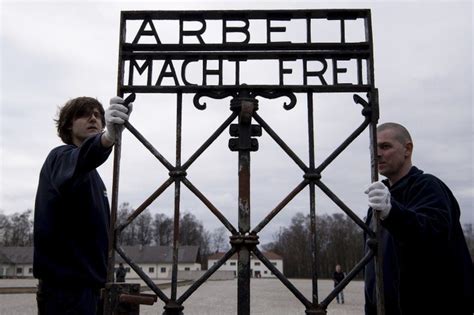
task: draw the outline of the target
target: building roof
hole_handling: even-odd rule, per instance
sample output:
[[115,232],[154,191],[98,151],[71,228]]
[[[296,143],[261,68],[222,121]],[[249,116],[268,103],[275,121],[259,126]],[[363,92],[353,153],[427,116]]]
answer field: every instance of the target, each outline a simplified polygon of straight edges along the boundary
[[[158,262],[163,263],[173,263],[173,248],[168,246],[122,246],[123,251],[136,263],[154,263]],[[178,263],[200,263],[201,261],[199,246],[180,246],[178,252]],[[117,254],[117,262],[124,262],[124,260]]]
[[[279,255],[273,252],[269,251],[265,252],[262,252],[262,253],[267,259],[272,260],[282,260],[282,257]],[[225,254],[224,252],[219,252],[212,254],[207,258],[210,260],[218,260],[222,258]],[[229,259],[232,259],[237,260],[238,258],[238,254],[236,253]],[[255,258],[253,254],[251,254],[251,259],[254,258]]]
[[19,247],[13,246],[11,247],[0,247],[0,263],[7,264],[33,264],[33,247]]
[[[129,257],[136,263],[172,263],[172,247],[164,246],[123,246],[122,248],[128,257]],[[29,247],[0,247],[0,263],[7,264],[33,264],[33,247]],[[178,263],[200,263],[201,261],[199,246],[179,246]],[[116,262],[125,262],[117,253],[116,258]]]

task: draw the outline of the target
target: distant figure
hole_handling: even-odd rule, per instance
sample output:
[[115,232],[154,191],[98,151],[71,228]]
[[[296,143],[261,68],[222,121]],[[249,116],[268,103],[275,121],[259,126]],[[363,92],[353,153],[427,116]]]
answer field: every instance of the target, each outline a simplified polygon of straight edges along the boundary
[[119,263],[119,266],[117,270],[116,271],[116,282],[125,282],[126,273],[126,269],[124,267],[122,263]]
[[[438,178],[423,171],[412,165],[413,140],[405,127],[395,123],[385,123],[377,127],[377,146],[378,172],[387,179],[372,184],[367,190],[369,209],[366,223],[370,226],[374,219],[372,215],[374,211],[379,213],[381,227],[382,243],[385,314],[389,315],[408,314],[439,314],[472,315],[474,310],[473,269],[472,259],[468,250],[460,222],[460,207],[450,189]],[[374,264],[372,260],[365,268],[365,279],[366,315],[377,315]],[[448,146],[456,146],[450,139]]]
[[[345,274],[342,270],[341,266],[338,263],[335,267],[335,270],[333,274],[334,286],[335,287],[345,278]],[[338,304],[340,303],[344,304],[344,296],[343,291],[339,291],[341,292],[336,296],[336,299]]]

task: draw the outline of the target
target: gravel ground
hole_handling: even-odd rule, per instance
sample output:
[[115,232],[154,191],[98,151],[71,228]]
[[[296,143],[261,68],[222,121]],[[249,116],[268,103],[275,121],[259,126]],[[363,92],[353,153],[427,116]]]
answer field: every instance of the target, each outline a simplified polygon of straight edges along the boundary
[[[184,315],[190,315],[237,314],[237,280],[227,280],[225,281],[207,281],[184,302]],[[251,279],[251,314],[269,314],[274,315],[305,314],[305,309],[299,300],[277,279]],[[330,315],[338,315],[349,314],[354,315],[363,314],[363,281],[353,281],[344,289],[345,304],[337,304],[335,299],[329,306],[326,312]],[[36,303],[34,294],[0,294],[0,315],[23,315],[36,314]],[[311,295],[311,281],[304,279],[291,279],[290,281],[309,299]],[[35,280],[10,280],[0,279],[0,287],[25,286],[29,287],[37,285]],[[151,315],[162,314],[164,304],[160,300],[152,306],[141,306],[140,315]],[[320,301],[324,299],[333,287],[332,280],[319,280],[318,284]],[[186,290],[189,286],[178,287],[178,297]],[[170,296],[170,289],[165,289],[165,295]]]

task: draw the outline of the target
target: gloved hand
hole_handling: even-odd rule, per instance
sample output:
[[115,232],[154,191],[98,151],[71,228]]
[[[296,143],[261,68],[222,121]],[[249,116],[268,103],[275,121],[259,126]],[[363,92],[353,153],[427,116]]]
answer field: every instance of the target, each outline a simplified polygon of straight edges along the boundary
[[381,219],[385,219],[389,214],[392,207],[391,202],[391,195],[389,190],[382,182],[378,181],[371,184],[365,192],[368,196],[368,203],[371,208],[376,211],[379,211]]
[[124,100],[120,97],[117,96],[110,99],[110,104],[109,108],[105,112],[106,131],[103,136],[107,138],[107,140],[114,144],[115,141],[116,133],[122,131],[124,127],[124,123],[128,120],[133,108],[133,104],[131,102],[127,107],[123,105]]

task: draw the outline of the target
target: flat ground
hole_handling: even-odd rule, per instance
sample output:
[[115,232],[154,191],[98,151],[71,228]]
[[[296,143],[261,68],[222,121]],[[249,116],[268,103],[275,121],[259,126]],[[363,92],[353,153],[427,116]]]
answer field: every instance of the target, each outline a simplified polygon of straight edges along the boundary
[[[184,302],[184,315],[204,315],[237,314],[237,280],[226,280],[224,281],[208,281],[204,284]],[[277,279],[251,279],[251,314],[269,314],[274,315],[305,314],[305,308],[297,298]],[[335,300],[328,307],[327,314],[334,315],[352,314],[354,315],[363,314],[363,281],[353,281],[344,289],[345,304],[337,304]],[[34,294],[0,294],[0,315],[23,315],[36,314],[36,303]],[[0,287],[31,287],[36,285],[36,280],[12,280],[0,279]],[[290,280],[309,300],[311,296],[311,281],[306,279],[292,279]],[[154,306],[140,306],[140,315],[151,315],[162,314],[164,303],[159,300]],[[334,283],[330,280],[318,280],[319,301],[323,300],[332,289]],[[178,287],[178,297],[186,290],[189,286]],[[165,289],[165,295],[170,296],[170,289]]]

